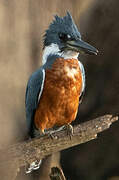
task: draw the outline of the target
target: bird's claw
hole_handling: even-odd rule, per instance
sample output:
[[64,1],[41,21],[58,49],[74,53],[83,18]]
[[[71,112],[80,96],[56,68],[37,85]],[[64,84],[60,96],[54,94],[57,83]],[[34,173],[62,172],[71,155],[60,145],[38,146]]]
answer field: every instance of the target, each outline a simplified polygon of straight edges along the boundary
[[59,137],[55,135],[55,133],[63,130],[66,129],[67,133],[68,136],[69,134],[70,138],[71,139],[73,135],[73,126],[71,124],[67,124],[65,125],[64,125],[57,129],[53,130],[46,131],[45,134],[46,134],[50,137],[52,138],[50,139],[56,139]]
[[50,139],[57,139],[57,136],[52,133],[51,133],[48,135],[52,138]]
[[72,136],[73,136],[73,126],[71,124],[67,124],[66,126],[65,124],[65,128],[67,131],[67,135],[69,135],[71,140]]

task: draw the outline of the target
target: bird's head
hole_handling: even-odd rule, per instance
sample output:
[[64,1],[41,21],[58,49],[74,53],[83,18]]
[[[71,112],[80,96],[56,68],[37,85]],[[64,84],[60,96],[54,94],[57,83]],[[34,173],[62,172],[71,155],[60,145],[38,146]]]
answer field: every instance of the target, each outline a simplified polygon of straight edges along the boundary
[[67,15],[63,17],[60,17],[56,15],[55,18],[46,31],[45,35],[44,36],[44,58],[43,62],[44,64],[46,60],[46,56],[52,54],[61,55],[59,56],[66,58],[64,59],[71,58],[77,58],[79,54],[80,53],[84,53],[97,55],[98,50],[96,48],[85,42],[81,39],[81,35],[77,27],[74,22],[72,17],[68,11],[67,14]]

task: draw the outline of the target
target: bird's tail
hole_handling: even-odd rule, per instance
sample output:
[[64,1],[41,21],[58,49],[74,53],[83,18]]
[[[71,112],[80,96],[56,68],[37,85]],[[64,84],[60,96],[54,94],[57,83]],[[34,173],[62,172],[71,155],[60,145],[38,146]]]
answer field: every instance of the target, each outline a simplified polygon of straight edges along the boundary
[[37,161],[39,160],[37,160],[33,162],[29,165],[30,166],[26,168],[26,174],[28,174],[35,170],[39,169],[41,165],[42,161],[42,160]]

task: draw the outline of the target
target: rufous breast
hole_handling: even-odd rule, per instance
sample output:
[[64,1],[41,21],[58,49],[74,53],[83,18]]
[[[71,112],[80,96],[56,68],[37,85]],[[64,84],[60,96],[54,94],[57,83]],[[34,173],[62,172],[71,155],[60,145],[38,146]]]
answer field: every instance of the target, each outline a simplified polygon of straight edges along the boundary
[[36,127],[41,129],[41,131],[44,131],[44,129],[52,128],[54,126],[61,126],[72,122],[75,118],[77,113],[79,102],[79,98],[81,93],[82,85],[82,76],[80,68],[77,59],[69,59],[57,58],[52,66],[52,68],[44,70],[46,74],[45,79],[44,86],[42,94],[37,108],[35,113],[34,120]]

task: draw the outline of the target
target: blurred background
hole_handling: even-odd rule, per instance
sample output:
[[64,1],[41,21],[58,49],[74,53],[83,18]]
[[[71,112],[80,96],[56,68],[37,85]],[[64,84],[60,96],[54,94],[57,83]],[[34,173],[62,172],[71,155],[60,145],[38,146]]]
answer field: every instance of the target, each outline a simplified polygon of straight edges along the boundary
[[[99,50],[98,56],[87,56],[79,57],[85,67],[86,75],[86,92],[82,104],[80,105],[78,115],[75,123],[80,123],[105,114],[119,114],[119,1],[117,0],[66,0],[49,0],[51,1],[43,0],[19,0],[0,0],[0,80],[0,148],[6,147],[6,146],[20,141],[24,139],[26,130],[25,111],[25,107],[24,103],[25,99],[25,90],[28,79],[31,73],[37,69],[41,65],[42,49],[42,37],[49,24],[52,20],[54,15],[57,14],[61,16],[65,15],[67,10],[70,11],[82,35],[82,39],[88,42],[94,46]],[[53,161],[60,162],[67,180],[119,180],[119,122],[117,122],[108,130],[100,134],[97,139],[89,142],[66,150],[61,152],[61,160],[59,154],[55,156],[46,163],[50,167]],[[44,175],[40,176],[40,172],[35,174],[25,175],[23,170],[21,170],[16,179],[22,180],[27,179],[40,179],[49,180],[47,173],[49,170],[47,166]],[[2,174],[1,177],[3,179]]]

